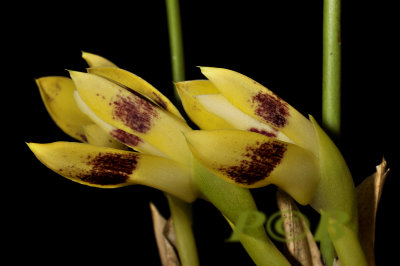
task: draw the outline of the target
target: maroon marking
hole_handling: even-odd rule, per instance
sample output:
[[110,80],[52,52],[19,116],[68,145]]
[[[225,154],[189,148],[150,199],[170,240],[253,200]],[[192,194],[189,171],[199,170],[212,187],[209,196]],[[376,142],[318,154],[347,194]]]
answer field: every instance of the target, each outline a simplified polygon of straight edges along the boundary
[[161,107],[165,110],[167,110],[167,103],[161,99],[161,98],[157,93],[153,92],[151,93],[157,98],[153,100]]
[[220,168],[219,170],[231,177],[231,179],[238,183],[242,184],[251,185],[255,183],[268,177],[277,165],[279,165],[287,149],[287,145],[280,142],[272,140],[266,142],[258,144],[257,147],[252,146],[246,147],[246,153],[241,155],[248,158],[241,160],[239,166],[233,166]]
[[97,156],[87,162],[87,165],[93,166],[91,170],[86,174],[82,174],[76,177],[83,181],[91,184],[104,185],[114,185],[118,184],[125,183],[129,177],[136,168],[138,155],[133,153],[127,154],[101,153],[100,152]]
[[279,128],[281,128],[285,126],[287,122],[287,118],[290,114],[288,104],[286,103],[276,95],[272,95],[265,93],[260,92],[256,95],[252,99],[253,104],[256,104],[255,114],[262,118],[267,122],[270,123]]
[[54,97],[52,97],[47,93],[45,93],[47,92],[43,90],[43,94],[47,102],[50,102],[54,101]]
[[142,133],[146,133],[149,129],[150,131],[152,119],[158,116],[156,109],[150,102],[140,97],[135,97],[134,95],[125,97],[120,95],[118,95],[116,100],[113,103],[114,107],[113,110],[113,114],[114,118],[119,120],[123,122],[127,126],[133,130]]
[[96,96],[100,97],[101,96],[101,97],[104,101],[106,99],[104,95],[101,95],[99,93],[96,93]]
[[48,89],[48,91],[44,90],[42,87],[40,88],[42,91],[45,98],[47,102],[52,102],[58,96],[59,92],[61,89],[60,85],[57,83],[55,83],[55,87],[51,88],[51,90]]
[[120,129],[115,129],[110,132],[110,135],[122,143],[132,147],[134,147],[144,141],[139,137],[135,135],[128,133]]
[[147,96],[145,96],[131,88],[126,86],[122,84],[111,80],[113,82],[117,84],[124,89],[128,91],[137,97],[138,97],[146,101],[155,106],[156,106],[156,104],[148,99]]
[[264,130],[261,130],[253,127],[253,128],[248,129],[248,131],[258,133],[266,136],[268,137],[275,138],[278,136],[275,133]]
[[85,134],[79,134],[80,138],[81,137],[84,142],[88,142],[88,140]]

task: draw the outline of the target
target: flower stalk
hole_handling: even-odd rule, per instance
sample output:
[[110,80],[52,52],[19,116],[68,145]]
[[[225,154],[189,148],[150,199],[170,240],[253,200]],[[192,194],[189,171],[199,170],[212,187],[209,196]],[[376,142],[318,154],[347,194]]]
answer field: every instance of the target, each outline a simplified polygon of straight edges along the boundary
[[[166,194],[174,226],[177,243],[177,247],[181,265],[195,266],[199,265],[199,261],[196,244],[192,227],[192,204],[186,202],[171,195]],[[173,83],[185,80],[185,72],[183,46],[181,25],[180,16],[179,0],[166,0],[167,13],[170,47],[170,51]],[[181,106],[181,102],[174,85],[174,95],[177,106]]]
[[[329,135],[334,138],[340,136],[341,126],[341,0],[324,0],[323,21],[323,82],[322,105],[322,125]],[[352,204],[347,204],[349,210],[340,210],[349,215],[350,219],[347,224],[341,224],[341,231],[345,232],[344,236],[338,239],[332,236],[332,229],[328,228],[329,237],[332,242],[321,243],[321,250],[324,257],[325,261],[331,264],[334,255],[332,246],[333,246],[339,258],[342,265],[367,265],[366,259],[359,242],[358,235],[358,224],[355,194],[354,184],[350,183],[335,187],[342,187],[348,190],[354,190],[341,194],[349,197],[346,201],[346,197],[342,198],[344,204],[337,204],[337,198],[333,199],[334,193],[331,198],[324,204],[331,207],[337,205],[346,206],[345,202]],[[327,178],[326,184],[333,182],[348,182],[352,179],[349,172],[349,178],[344,178],[347,172],[327,164],[322,167],[322,171],[324,171]],[[325,141],[325,150],[321,152],[322,157],[324,152],[331,150],[327,156],[332,156],[335,158],[340,158],[340,156],[333,156],[337,148]],[[333,203],[329,203],[330,199]]]
[[325,130],[327,130],[331,137],[336,137],[340,135],[341,125],[341,23],[340,25],[341,14],[340,10],[341,6],[340,0],[324,0],[323,23],[323,82],[322,105],[322,124]]
[[[217,177],[203,166],[195,159],[193,168],[195,181],[204,199],[210,201],[225,217],[234,229],[241,215],[246,212],[251,211],[257,211],[256,204],[249,190],[235,185]],[[279,251],[268,237],[263,226],[251,228],[240,236],[240,241],[243,246],[256,265],[264,266],[285,266],[290,264],[280,251]]]
[[199,265],[199,261],[198,257],[196,244],[192,228],[192,204],[186,202],[178,198],[171,195],[166,194],[168,201],[171,215],[174,227],[177,244],[178,253],[181,265]]
[[[173,81],[176,82],[183,81],[185,78],[185,71],[184,58],[183,47],[182,34],[179,3],[179,0],[166,0],[167,15],[168,23],[169,37],[170,45],[171,61]],[[176,101],[180,103],[180,99],[175,88],[174,93]]]

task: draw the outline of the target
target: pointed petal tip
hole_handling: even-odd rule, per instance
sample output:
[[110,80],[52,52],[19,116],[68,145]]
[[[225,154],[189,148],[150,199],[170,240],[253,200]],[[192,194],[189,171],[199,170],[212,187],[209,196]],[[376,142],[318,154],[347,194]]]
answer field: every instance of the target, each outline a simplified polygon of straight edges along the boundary
[[186,81],[180,81],[178,82],[173,82],[174,87],[175,87],[178,92],[179,93],[185,92],[184,91],[183,86],[184,88],[184,82]]
[[37,151],[41,150],[46,147],[47,144],[51,144],[49,143],[41,143],[29,142],[25,142],[28,147],[35,153]]
[[90,60],[91,57],[98,57],[98,55],[93,53],[88,52],[81,50],[81,57],[85,60]]
[[312,116],[314,115],[308,114],[309,120],[313,122],[314,123],[316,123],[316,119]]
[[66,69],[66,72],[67,70],[72,80],[75,82],[79,79],[87,75],[91,75],[89,73],[73,70]]
[[99,55],[93,53],[82,51],[82,57],[90,67],[118,67],[114,63],[103,57]]
[[32,151],[36,149],[40,144],[31,142],[25,142],[25,143]]
[[78,73],[78,74],[81,73],[82,73],[82,72],[74,70],[66,69],[65,69],[70,75],[74,75]]
[[214,69],[219,69],[218,67],[202,66],[198,66],[196,67],[200,68],[201,73],[205,75],[207,73],[211,70]]
[[78,78],[80,76],[80,72],[78,71],[73,70],[65,69],[68,73],[70,77],[74,82],[75,84],[76,78]]
[[211,67],[201,66],[196,66],[201,69],[199,70],[203,73],[204,71],[208,71],[206,70],[210,68]]
[[30,150],[31,150],[36,157],[41,161],[41,153],[42,155],[44,151],[45,153],[46,148],[46,144],[37,143],[29,142],[25,142]]
[[41,78],[34,78],[34,81],[40,92],[42,90],[41,79],[44,77],[39,77]]
[[230,70],[222,67],[204,66],[199,66],[199,69],[200,67],[202,73],[207,72],[209,72],[211,70],[223,70],[235,72],[237,71]]
[[75,74],[75,72],[80,72],[78,71],[67,69],[64,70],[67,71],[71,78],[73,77],[71,76]]
[[25,143],[33,154],[37,157],[37,154],[36,156],[38,148],[36,143],[29,142],[25,142]]
[[31,150],[31,145],[35,143],[27,142],[25,142],[25,143]]

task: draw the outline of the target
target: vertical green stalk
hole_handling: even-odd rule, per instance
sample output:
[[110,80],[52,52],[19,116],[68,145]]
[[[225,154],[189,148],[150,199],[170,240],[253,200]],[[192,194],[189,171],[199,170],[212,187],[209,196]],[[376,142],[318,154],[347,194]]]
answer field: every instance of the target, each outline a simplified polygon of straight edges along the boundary
[[178,252],[180,261],[182,266],[195,266],[199,265],[199,262],[195,240],[192,228],[192,205],[181,200],[171,195],[167,195],[168,202],[175,231]]
[[340,22],[341,18],[341,4],[340,0],[324,0],[323,23],[323,83],[322,106],[322,122],[324,129],[328,132],[331,137],[336,137],[340,135],[341,125],[341,26]]
[[[169,34],[170,47],[171,59],[172,71],[173,81],[176,82],[183,81],[185,78],[185,72],[184,59],[183,46],[181,24],[179,2],[179,0],[166,0],[167,14]],[[180,104],[180,99],[177,93],[176,89],[174,89],[175,98]]]
[[[177,244],[177,247],[180,260],[182,266],[195,266],[199,265],[199,262],[196,245],[192,227],[192,205],[170,195],[167,195],[170,211],[174,226]],[[166,0],[167,15],[169,34],[171,54],[172,74],[174,83],[185,80],[183,45],[180,16],[179,0]],[[174,89],[175,100],[180,104],[180,99],[175,88]]]
[[[323,153],[320,150],[320,156],[326,154],[325,158],[329,158],[322,167],[322,174],[324,181],[326,187],[340,189],[340,193],[343,197],[337,197],[337,193],[330,193],[331,197],[325,197],[325,203],[327,211],[334,210],[338,210],[345,214],[349,215],[350,220],[346,223],[337,223],[335,230],[332,225],[328,225],[329,240],[321,245],[322,254],[326,262],[330,264],[333,260],[333,247],[336,252],[342,265],[345,266],[358,265],[363,266],[368,264],[359,242],[357,231],[358,223],[354,185],[349,171],[344,168],[332,167],[337,165],[339,160],[331,160],[342,157],[334,144],[330,142],[329,138],[320,133],[319,137],[323,144],[318,146],[324,147]],[[322,109],[322,119],[323,127],[331,137],[339,137],[341,129],[341,4],[340,0],[324,0],[323,21],[323,86]],[[339,237],[334,237],[337,232],[341,232],[344,234]],[[341,198],[343,202],[338,204],[338,198]]]

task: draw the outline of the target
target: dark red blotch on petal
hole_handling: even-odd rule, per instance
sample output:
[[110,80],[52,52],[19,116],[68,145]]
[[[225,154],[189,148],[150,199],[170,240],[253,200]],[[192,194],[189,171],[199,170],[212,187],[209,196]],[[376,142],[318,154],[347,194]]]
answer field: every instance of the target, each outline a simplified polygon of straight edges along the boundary
[[267,131],[267,130],[262,129],[258,129],[253,127],[253,128],[248,129],[248,131],[258,133],[268,137],[275,138],[278,136],[275,133]]
[[110,132],[110,135],[122,143],[131,147],[134,147],[140,144],[140,143],[144,141],[139,137],[135,135],[128,133],[120,129],[115,129]]
[[118,119],[133,130],[141,133],[145,133],[150,130],[152,123],[152,119],[158,116],[156,107],[150,102],[143,98],[132,95],[133,96],[124,96],[118,95],[116,100],[113,103],[114,107],[113,111],[113,115],[114,119]]
[[252,102],[256,105],[255,114],[260,117],[267,122],[279,128],[284,127],[287,123],[287,118],[290,114],[288,104],[281,99],[275,95],[260,92],[252,98]]
[[155,97],[157,99],[153,100],[161,107],[165,110],[167,110],[167,103],[164,101],[162,99],[157,93],[153,92],[152,93]]
[[248,185],[251,185],[255,183],[268,177],[277,165],[279,165],[287,149],[287,145],[281,142],[272,140],[267,142],[261,143],[257,142],[255,146],[250,146],[246,148],[246,152],[241,155],[247,158],[240,161],[239,165],[235,166],[227,167],[218,169],[228,175],[233,180],[237,183]]
[[92,184],[103,185],[115,185],[125,183],[129,177],[135,169],[137,164],[138,154],[132,153],[126,154],[104,153],[99,153],[96,157],[92,158],[88,156],[87,164],[93,167],[89,173],[78,176],[78,178],[85,182]]

